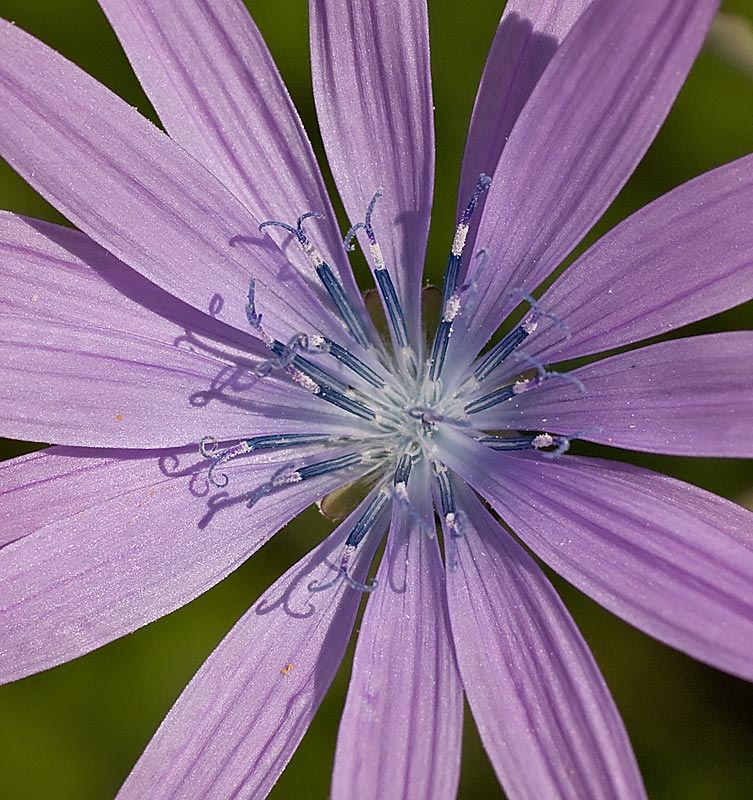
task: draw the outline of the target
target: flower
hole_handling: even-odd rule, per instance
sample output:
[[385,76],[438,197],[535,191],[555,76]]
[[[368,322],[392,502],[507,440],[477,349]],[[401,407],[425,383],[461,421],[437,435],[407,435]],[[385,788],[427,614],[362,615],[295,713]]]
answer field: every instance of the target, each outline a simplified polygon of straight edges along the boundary
[[[717,9],[711,0],[650,0],[507,4],[480,87],[464,160],[459,217],[441,295],[420,290],[433,182],[433,134],[426,9],[420,0],[365,4],[312,0],[312,54],[318,115],[335,182],[369,260],[379,292],[364,301],[355,284],[307,138],[260,37],[237,0],[101,2],[171,138],[82,72],[11,24],[2,23],[0,150],[12,165],[82,232],[3,213],[0,217],[0,261],[8,288],[3,312],[0,411],[4,434],[60,445],[3,465],[6,526],[1,554],[2,679],[11,680],[78,656],[171,611],[219,581],[302,509],[321,499],[328,513],[360,488],[360,502],[329,537],[264,593],[205,663],[174,707],[121,790],[120,797],[264,797],[291,757],[342,659],[363,594],[368,595],[335,757],[333,796],[442,798],[457,791],[463,695],[509,797],[643,797],[642,782],[617,710],[582,638],[541,570],[489,509],[544,561],[607,608],[663,641],[733,674],[753,679],[753,527],[750,513],[694,487],[624,464],[565,454],[573,438],[639,450],[690,455],[751,456],[753,338],[747,331],[660,341],[568,369],[560,364],[634,344],[750,299],[753,273],[753,159],[747,157],[687,183],[622,223],[581,256],[537,298],[532,295],[575,247],[620,189],[661,125]],[[373,580],[368,567],[387,528],[386,550]],[[484,352],[487,342],[507,318],[510,328]],[[434,511],[443,526],[443,555],[434,530]]]

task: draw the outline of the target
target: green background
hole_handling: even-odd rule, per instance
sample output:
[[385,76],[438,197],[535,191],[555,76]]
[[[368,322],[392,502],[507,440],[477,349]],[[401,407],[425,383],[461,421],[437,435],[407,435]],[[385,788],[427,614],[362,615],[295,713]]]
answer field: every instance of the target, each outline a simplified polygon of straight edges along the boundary
[[[178,612],[74,662],[0,689],[0,799],[64,798],[106,800],[114,794],[166,711],[206,656],[261,591],[330,528],[312,509],[222,584]],[[598,659],[625,720],[651,796],[656,800],[746,800],[753,796],[753,686],[703,666],[638,633],[554,578]],[[714,55],[702,53],[665,126],[637,172],[598,228],[602,232],[632,211],[685,180],[753,150],[753,83]],[[435,212],[428,263],[442,266],[454,223],[455,195],[464,138],[476,86],[503,1],[466,0],[460,12],[457,3],[432,0],[430,6],[438,150]],[[150,117],[155,118],[95,0],[0,0],[0,15],[13,20],[68,56]],[[248,3],[275,56],[310,133],[315,129],[308,60],[307,17],[305,0],[256,0]],[[276,798],[326,797],[337,729],[350,667],[346,662],[298,752],[271,795]],[[629,455],[632,462],[658,469],[743,502],[753,501],[753,475],[750,463]],[[468,717],[460,793],[463,798],[503,797]],[[0,207],[60,222],[62,218],[0,162]],[[691,328],[693,333],[751,327],[753,308],[750,304]],[[0,456],[9,457],[33,449],[31,445],[0,440]],[[753,18],[751,0],[724,2],[724,8]]]

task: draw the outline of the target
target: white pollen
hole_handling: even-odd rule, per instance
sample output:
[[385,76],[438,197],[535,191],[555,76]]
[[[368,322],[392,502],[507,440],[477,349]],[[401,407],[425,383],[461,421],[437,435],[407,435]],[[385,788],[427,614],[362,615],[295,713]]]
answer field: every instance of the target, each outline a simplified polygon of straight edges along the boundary
[[538,322],[533,320],[525,321],[521,324],[521,328],[529,335],[534,333],[538,326]]
[[408,497],[407,486],[405,482],[400,482],[394,485],[394,493],[399,499],[407,501]]
[[381,248],[378,242],[368,244],[375,270],[384,270],[386,267]]
[[457,294],[453,294],[448,300],[445,306],[443,317],[443,322],[452,322],[459,314],[461,307],[461,299]]
[[303,251],[315,268],[318,267],[324,263],[323,258],[320,252],[310,241],[306,240],[302,245]]
[[280,475],[275,478],[273,482],[275,486],[287,485],[288,484],[293,484],[301,481],[301,475],[296,471],[289,473]]
[[513,394],[516,395],[520,394],[526,391],[530,388],[530,381],[525,380],[523,381],[517,381],[513,386]]
[[554,440],[552,436],[547,433],[537,435],[532,441],[532,444],[535,449],[543,449],[551,446],[554,444]]
[[298,370],[292,370],[292,376],[294,381],[308,391],[314,393],[319,389],[319,385],[311,378]]
[[458,257],[462,254],[465,245],[469,227],[468,225],[460,224],[456,228],[451,251],[453,256]]
[[320,335],[316,334],[308,335],[308,340],[310,347],[320,349],[325,343],[325,339]]

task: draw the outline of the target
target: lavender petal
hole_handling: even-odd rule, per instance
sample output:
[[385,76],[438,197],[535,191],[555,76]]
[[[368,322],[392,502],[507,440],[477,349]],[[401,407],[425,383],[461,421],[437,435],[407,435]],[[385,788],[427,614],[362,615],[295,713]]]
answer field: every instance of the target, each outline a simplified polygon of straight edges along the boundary
[[651,452],[699,456],[753,457],[753,332],[739,331],[666,341],[601,360],[571,372],[572,377],[581,381],[585,391],[566,381],[552,380],[535,390],[519,395],[481,421],[493,428],[504,427],[570,434],[577,433],[580,438],[615,446]]
[[[436,539],[428,538],[402,504],[395,503],[386,551],[377,574],[378,586],[370,597],[361,626],[347,699],[339,730],[332,789],[333,799],[403,797],[455,798],[458,786],[462,727],[462,693],[450,637],[444,597],[442,566]],[[414,509],[425,518],[431,514],[431,501],[425,472],[412,476],[409,491],[414,497]]]
[[478,274],[480,300],[468,337],[468,349],[477,351],[498,326],[500,321],[519,301],[513,290],[533,290],[561,262],[598,219],[630,175],[658,131],[695,58],[718,5],[717,0],[636,0],[630,3],[594,0],[576,23],[550,63],[514,127],[495,172],[479,228],[477,246],[485,248],[494,267]]
[[546,360],[563,360],[598,352],[644,339],[712,315],[752,298],[753,290],[753,156],[747,156],[701,176],[673,190],[625,220],[596,243],[562,275],[542,297],[541,304],[565,322],[570,336],[563,338],[561,328],[542,325],[526,346],[530,353]]
[[352,224],[362,221],[369,201],[380,186],[385,190],[374,219],[388,268],[392,271],[414,341],[418,338],[419,296],[431,212],[434,172],[434,128],[429,56],[428,20],[425,0],[387,0],[377,3],[353,3],[346,0],[310,0],[312,68],[315,100],[321,130],[334,178]]
[[[184,800],[228,800],[240,797],[251,800],[265,798],[298,745],[338,669],[351,633],[361,596],[343,581],[329,590],[312,593],[308,586],[329,581],[347,532],[348,522],[283,575],[245,614],[206,661],[171,710],[120,791],[118,800],[140,799],[165,800],[179,796]],[[366,541],[355,571],[363,579],[374,547]]]
[[[462,213],[481,173],[493,176],[503,149],[522,110],[548,64],[572,26],[592,0],[576,0],[566,3],[549,0],[510,0],[505,6],[488,55],[476,97],[465,147],[458,199],[458,214]],[[475,237],[474,233],[468,233],[469,248]],[[471,226],[475,232],[477,226],[477,216]],[[482,195],[480,205],[487,199]]]
[[257,278],[257,304],[271,333],[284,341],[297,332],[318,332],[336,336],[343,330],[322,303],[312,301],[315,294],[302,275],[291,266],[270,238],[258,229],[258,221],[215,177],[141,115],[84,72],[12,24],[0,20],[0,49],[5,54],[0,67],[0,153],[24,178],[70,220],[104,248],[167,291],[201,311],[216,310],[216,317],[244,331],[248,330],[245,308],[250,277]]
[[7,462],[0,473],[0,518],[10,515],[9,543],[0,550],[0,682],[8,682],[68,661],[167,614],[204,592],[242,563],[284,525],[313,502],[342,483],[341,472],[290,484],[260,497],[250,512],[247,506],[248,493],[261,487],[284,465],[303,454],[279,451],[234,467],[229,488],[219,491],[206,485],[206,462],[197,454],[182,451],[132,452],[56,448],[47,452]]
[[[99,0],[141,82],[169,135],[215,175],[259,220],[278,220],[291,223],[308,210],[323,213],[323,219],[309,221],[311,236],[345,283],[352,301],[362,302],[346,260],[337,223],[311,145],[266,44],[241,0],[184,0],[180,3],[156,3],[139,0]],[[283,246],[286,257],[303,272],[311,269],[299,245],[281,228],[268,228],[268,234]]]
[[144,279],[79,232],[0,211],[0,270],[5,291],[0,301],[0,415],[4,436],[84,446],[113,447],[151,447],[195,444],[208,433],[222,440],[271,432],[343,431],[349,422],[330,405],[312,401],[310,393],[278,377],[261,379],[252,370],[270,354],[259,342],[187,306]]
[[753,513],[696,487],[648,470],[613,462],[568,455],[552,460],[538,455],[497,454],[453,431],[442,431],[442,458],[474,487],[533,552],[574,585],[614,613],[658,639],[706,663],[749,680],[753,680]]
[[502,529],[468,487],[461,487],[458,500],[465,517],[464,536],[458,545],[458,568],[446,576],[452,629],[463,683],[479,732],[499,779],[511,800],[546,798],[646,798],[642,782],[622,721],[591,653],[559,597],[531,557]]

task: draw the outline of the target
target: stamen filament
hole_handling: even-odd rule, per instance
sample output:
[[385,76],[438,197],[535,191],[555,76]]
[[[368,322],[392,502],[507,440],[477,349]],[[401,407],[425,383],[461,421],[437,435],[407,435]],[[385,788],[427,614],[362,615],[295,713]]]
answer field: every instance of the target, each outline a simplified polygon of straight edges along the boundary
[[386,308],[392,329],[395,336],[397,345],[401,348],[406,348],[408,344],[407,328],[404,313],[388,270],[384,268],[375,268],[374,275]]
[[450,255],[448,259],[443,282],[442,297],[443,317],[436,332],[432,348],[430,376],[432,381],[437,381],[441,375],[447,353],[454,320],[460,312],[460,298],[456,293],[459,270],[472,216],[482,195],[489,187],[491,180],[486,174],[481,174],[473,194],[456,228]]
[[263,497],[284,486],[300,482],[324,475],[343,470],[361,463],[365,460],[364,453],[354,452],[298,467],[293,464],[284,465],[274,473],[271,479],[247,495],[247,507],[251,508]]
[[351,335],[362,348],[369,349],[370,345],[369,340],[360,318],[339,280],[316,248],[310,241],[303,230],[302,225],[305,220],[309,218],[323,216],[315,212],[309,212],[300,216],[295,227],[279,221],[271,220],[263,222],[258,226],[260,231],[269,226],[280,227],[294,235],[311,263],[324,287]]
[[404,349],[408,347],[408,340],[407,327],[404,312],[375,234],[372,223],[372,217],[377,201],[384,194],[381,188],[376,191],[367,208],[364,221],[353,226],[345,237],[344,243],[347,250],[353,250],[352,241],[358,230],[364,230],[368,240],[375,280],[381,296],[395,341],[399,348]]
[[327,338],[326,343],[327,350],[335,359],[339,361],[370,384],[375,388],[380,389],[385,386],[385,380],[377,373],[356,356],[340,345],[328,339]]
[[228,476],[223,473],[215,478],[214,471],[239,457],[260,451],[303,446],[322,443],[334,443],[338,441],[346,441],[345,437],[336,438],[329,434],[273,434],[249,438],[241,441],[232,447],[219,451],[217,438],[209,436],[202,438],[199,447],[201,455],[213,462],[208,471],[208,479],[215,486],[219,488],[226,486],[229,481]]
[[331,387],[323,384],[318,384],[313,392],[317,396],[330,403],[337,406],[350,413],[365,420],[372,421],[376,418],[375,412],[367,406],[357,401],[350,398],[346,395]]
[[347,538],[341,554],[337,574],[333,579],[325,583],[313,582],[308,585],[309,591],[316,592],[324,591],[334,587],[344,579],[350,587],[362,592],[368,593],[374,590],[378,584],[377,579],[371,579],[365,583],[361,583],[353,578],[349,573],[350,562],[359,545],[374,528],[379,519],[381,513],[388,501],[389,495],[383,485],[373,497],[356,522]]
[[546,318],[562,329],[564,335],[569,337],[569,331],[567,325],[555,315],[543,308],[533,296],[521,289],[517,289],[511,295],[529,303],[530,311],[519,325],[511,331],[480,360],[473,373],[479,381],[484,379],[523,343],[529,336],[535,332],[541,319]]
[[371,347],[365,330],[358,314],[353,307],[342,286],[327,263],[322,261],[316,268],[316,272],[335,306],[352,337],[365,351]]
[[517,383],[501,387],[467,404],[464,408],[465,413],[470,414],[478,413],[510,399],[517,394],[520,393],[520,389],[516,390],[521,384]]
[[473,375],[477,380],[482,381],[514,351],[518,347],[526,340],[532,331],[530,326],[520,325],[511,331],[490,350],[475,369]]
[[547,433],[539,433],[537,434],[526,434],[515,436],[503,437],[491,436],[481,437],[477,439],[478,442],[496,451],[506,451],[527,450],[531,449],[538,450],[542,450],[555,445],[560,445],[562,440],[568,437],[554,436]]
[[360,453],[350,453],[327,460],[304,466],[299,468],[295,471],[298,476],[298,480],[302,481],[337,471],[362,462],[364,456]]
[[455,501],[452,483],[449,473],[445,465],[439,462],[434,462],[434,468],[439,490],[440,507],[449,537],[446,541],[447,558],[449,570],[457,569],[457,549],[456,540],[463,536],[460,520]]
[[400,485],[406,486],[413,466],[413,457],[408,453],[404,453],[399,460],[394,475],[393,484],[396,488]]
[[389,498],[388,494],[383,487],[375,495],[351,531],[346,541],[345,545],[346,551],[350,548],[354,551],[367,534],[372,530],[377,521],[380,513],[385,506]]
[[456,516],[456,508],[453,489],[449,474],[446,467],[442,464],[435,462],[435,474],[438,482],[440,503],[442,513],[445,519],[450,515]]

